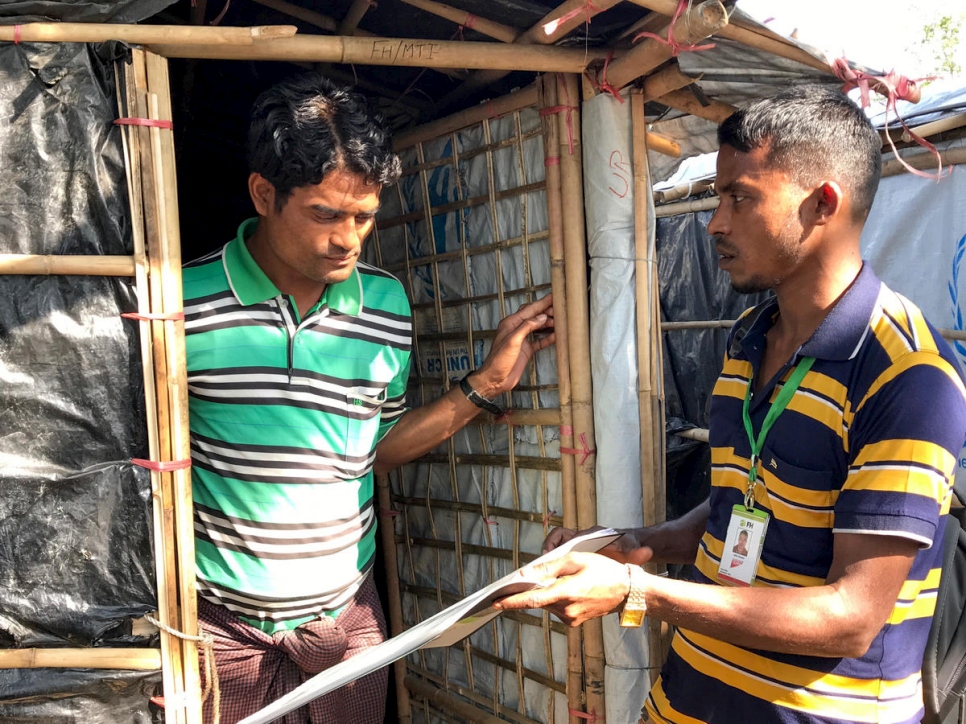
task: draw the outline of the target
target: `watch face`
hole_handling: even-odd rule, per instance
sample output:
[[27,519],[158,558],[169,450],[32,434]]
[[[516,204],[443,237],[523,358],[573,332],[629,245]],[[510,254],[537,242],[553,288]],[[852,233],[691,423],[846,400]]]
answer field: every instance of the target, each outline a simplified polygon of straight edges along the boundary
[[646,610],[642,608],[640,609],[629,609],[625,607],[620,616],[620,627],[640,627],[642,624],[645,616]]

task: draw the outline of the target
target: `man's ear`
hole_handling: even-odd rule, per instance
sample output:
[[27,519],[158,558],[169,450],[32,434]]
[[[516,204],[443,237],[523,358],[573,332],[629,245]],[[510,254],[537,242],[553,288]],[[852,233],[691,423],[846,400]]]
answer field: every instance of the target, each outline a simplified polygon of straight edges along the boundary
[[813,191],[814,224],[819,225],[827,224],[834,217],[842,211],[845,199],[841,188],[837,182],[827,181]]
[[258,215],[262,217],[269,216],[271,211],[275,209],[276,193],[274,185],[260,174],[253,172],[248,179],[248,186],[250,195]]

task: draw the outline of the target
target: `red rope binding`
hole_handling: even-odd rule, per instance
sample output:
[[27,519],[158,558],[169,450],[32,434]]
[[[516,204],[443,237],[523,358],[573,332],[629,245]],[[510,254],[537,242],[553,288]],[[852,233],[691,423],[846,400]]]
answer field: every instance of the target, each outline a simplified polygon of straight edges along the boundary
[[715,47],[714,43],[701,45],[683,44],[676,41],[673,36],[674,26],[689,4],[688,0],[679,0],[670,24],[667,31],[667,38],[651,32],[641,32],[633,38],[632,42],[636,42],[642,38],[651,38],[663,44],[670,46],[672,57],[676,57],[683,51],[698,51],[707,50]]
[[378,509],[378,516],[385,517],[394,518],[400,515],[400,511],[395,510],[391,509]]
[[174,461],[154,461],[132,457],[131,462],[136,465],[154,471],[163,472],[167,472],[185,469],[191,467],[191,459],[178,460]]
[[113,125],[124,125],[139,126],[156,127],[168,130],[173,130],[173,122],[168,120],[141,118],[135,118],[129,117],[127,118],[118,118],[113,121]]
[[566,121],[568,133],[568,145],[571,156],[574,152],[574,141],[572,121],[571,115],[573,111],[577,110],[577,106],[563,105],[543,108],[538,112],[542,116],[566,112]]
[[14,26],[14,37],[13,41],[15,45],[19,45],[21,41],[22,37],[22,27],[19,23]]
[[164,314],[160,313],[147,313],[127,312],[120,315],[121,317],[141,321],[180,321],[185,319],[184,311]]
[[590,455],[596,453],[596,449],[590,449],[586,440],[586,433],[580,433],[579,440],[582,446],[582,449],[561,447],[559,451],[563,454],[582,455],[577,465],[582,465]]
[[569,708],[568,709],[569,714],[575,717],[586,720],[593,724],[597,722],[603,722],[605,719],[603,715],[598,716],[593,710],[589,713],[580,712],[580,711]]
[[[877,76],[852,69],[844,56],[827,62],[835,75],[844,81],[843,92],[847,92],[856,88],[860,90],[861,106],[866,109],[870,103],[870,89],[886,97],[885,126],[885,134],[890,147],[897,160],[911,173],[924,178],[940,180],[947,174],[943,174],[941,155],[933,144],[913,132],[899,113],[897,107],[897,100],[918,102],[920,95],[918,81],[932,80],[936,77],[912,79],[897,73],[893,70],[883,76]],[[926,149],[936,157],[938,167],[935,174],[922,171],[914,168],[901,157],[889,132],[889,117],[890,111],[894,113],[906,133],[919,145]]]
[[613,58],[614,54],[612,49],[606,57],[599,81],[593,78],[593,83],[596,89],[601,92],[608,92],[622,104],[625,102],[620,94],[618,89],[611,85],[606,79],[607,68],[609,63]]

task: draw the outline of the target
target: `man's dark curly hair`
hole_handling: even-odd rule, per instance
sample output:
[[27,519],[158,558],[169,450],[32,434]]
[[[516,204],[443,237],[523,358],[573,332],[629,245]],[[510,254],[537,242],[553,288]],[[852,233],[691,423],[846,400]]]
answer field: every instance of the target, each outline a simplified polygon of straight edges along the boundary
[[827,180],[837,180],[850,195],[854,222],[865,221],[871,207],[881,175],[881,139],[860,107],[838,89],[815,85],[806,85],[790,88],[736,112],[723,122],[718,130],[718,142],[745,153],[765,147],[768,161],[805,186]]
[[335,85],[322,75],[311,72],[290,77],[262,93],[253,104],[248,137],[247,152],[250,172],[259,174],[272,183],[276,191],[276,209],[281,209],[295,188],[319,184],[330,171],[340,169],[359,174],[369,183],[385,186],[394,185],[401,173],[401,162],[392,149],[390,135],[381,118],[371,110],[365,98],[347,88]]

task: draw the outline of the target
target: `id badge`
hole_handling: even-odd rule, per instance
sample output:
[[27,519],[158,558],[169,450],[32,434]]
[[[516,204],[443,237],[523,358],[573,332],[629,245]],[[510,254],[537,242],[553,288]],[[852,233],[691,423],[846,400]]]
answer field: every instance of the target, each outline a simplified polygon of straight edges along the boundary
[[759,510],[750,510],[741,504],[734,506],[728,527],[717,578],[726,583],[737,586],[751,586],[755,579],[760,559],[769,518],[766,512]]

